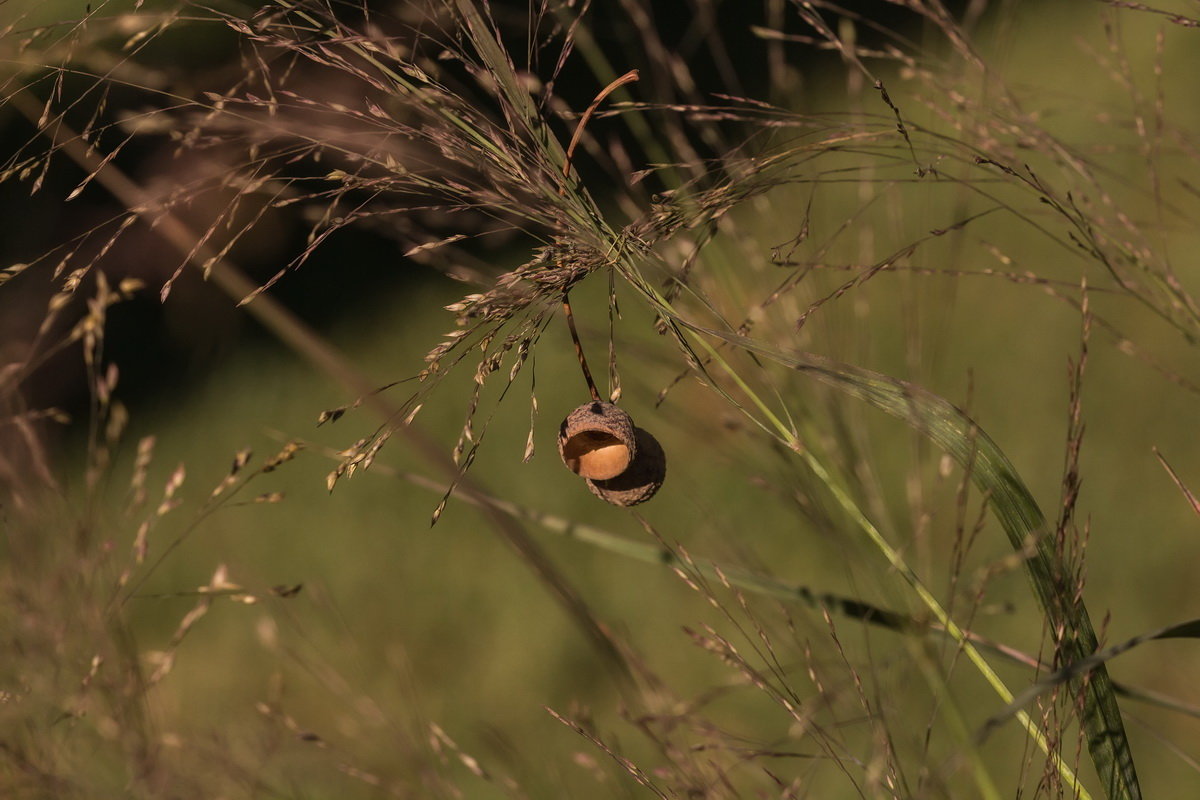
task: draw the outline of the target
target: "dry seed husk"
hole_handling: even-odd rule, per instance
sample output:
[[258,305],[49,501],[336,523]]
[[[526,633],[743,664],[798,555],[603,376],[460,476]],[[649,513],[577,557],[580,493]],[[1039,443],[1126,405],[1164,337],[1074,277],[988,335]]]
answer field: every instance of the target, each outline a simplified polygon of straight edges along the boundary
[[571,412],[559,427],[558,448],[563,462],[569,469],[587,479],[604,480],[614,478],[624,473],[636,457],[637,446],[633,422],[627,413],[611,403],[593,401],[580,406]]
[[613,478],[604,480],[587,479],[588,488],[596,495],[610,504],[625,507],[636,505],[650,499],[660,488],[665,478],[666,468],[665,452],[658,441],[641,427],[635,429],[636,456],[626,471]]

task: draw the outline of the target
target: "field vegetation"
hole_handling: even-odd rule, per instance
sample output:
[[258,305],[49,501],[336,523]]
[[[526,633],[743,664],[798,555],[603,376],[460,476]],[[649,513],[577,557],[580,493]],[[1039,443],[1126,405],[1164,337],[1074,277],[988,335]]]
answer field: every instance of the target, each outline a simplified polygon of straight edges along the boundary
[[[87,6],[9,1],[0,11],[0,796],[18,798],[593,798],[1124,798],[1189,796],[1200,783],[1200,699],[1196,693],[1200,493],[1198,281],[1200,8],[1185,2],[713,2],[415,0],[390,4],[102,2]],[[663,446],[667,471],[656,494],[635,506],[607,503],[559,460],[560,422],[581,404],[615,402]]]

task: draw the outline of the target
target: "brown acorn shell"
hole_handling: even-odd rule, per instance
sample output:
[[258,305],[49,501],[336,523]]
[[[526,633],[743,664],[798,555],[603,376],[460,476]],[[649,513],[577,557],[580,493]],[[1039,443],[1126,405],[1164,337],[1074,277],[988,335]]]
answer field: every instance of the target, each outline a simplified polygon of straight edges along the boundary
[[625,507],[636,505],[651,499],[665,481],[666,465],[665,453],[659,442],[645,430],[639,427],[635,429],[636,456],[628,468],[621,474],[610,479],[599,480],[587,479],[588,488],[596,495],[610,504]]
[[564,464],[575,473],[587,479],[607,480],[623,474],[635,460],[637,453],[637,444],[633,422],[628,414],[612,403],[593,401],[580,406],[571,412],[561,424],[558,439],[558,448]]

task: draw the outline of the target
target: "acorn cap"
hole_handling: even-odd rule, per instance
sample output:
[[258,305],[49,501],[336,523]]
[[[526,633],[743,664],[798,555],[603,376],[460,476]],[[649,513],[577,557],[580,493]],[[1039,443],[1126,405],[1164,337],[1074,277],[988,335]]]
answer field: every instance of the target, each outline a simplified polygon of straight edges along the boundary
[[575,473],[587,479],[604,480],[614,478],[624,473],[636,457],[637,445],[633,423],[628,414],[612,403],[593,401],[580,406],[571,412],[559,427],[558,448],[564,464]]
[[597,496],[611,504],[624,507],[632,506],[649,500],[660,488],[665,478],[666,468],[665,452],[657,440],[641,427],[635,429],[636,456],[624,472],[610,479],[587,479],[588,488]]

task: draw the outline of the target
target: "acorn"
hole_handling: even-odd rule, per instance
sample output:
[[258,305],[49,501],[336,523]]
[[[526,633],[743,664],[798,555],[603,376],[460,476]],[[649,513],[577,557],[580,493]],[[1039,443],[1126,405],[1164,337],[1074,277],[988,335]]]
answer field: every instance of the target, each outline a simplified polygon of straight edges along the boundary
[[644,429],[635,427],[636,456],[624,472],[612,479],[588,479],[586,483],[593,494],[613,505],[625,507],[636,505],[651,499],[665,480],[666,465],[665,452],[658,441]]
[[636,456],[636,441],[633,423],[629,415],[614,404],[600,401],[593,401],[580,406],[570,413],[560,426],[558,448],[564,464],[575,473],[587,479],[604,480],[613,478],[623,473]]
[[601,401],[593,401],[580,406],[570,413],[560,426],[558,445],[564,465],[585,479],[591,492],[611,504],[624,507],[635,505],[651,498],[662,484],[666,472],[665,453],[657,440],[645,430],[635,426],[629,415],[614,404]]

